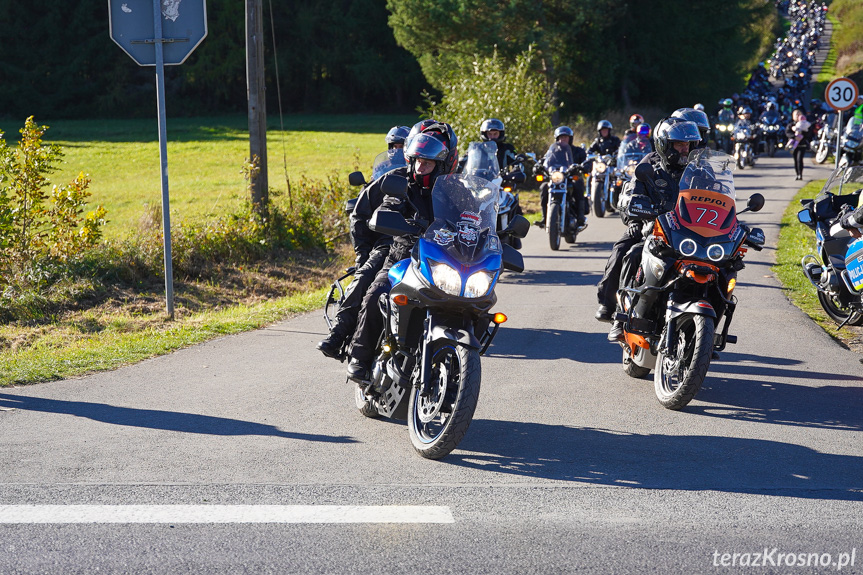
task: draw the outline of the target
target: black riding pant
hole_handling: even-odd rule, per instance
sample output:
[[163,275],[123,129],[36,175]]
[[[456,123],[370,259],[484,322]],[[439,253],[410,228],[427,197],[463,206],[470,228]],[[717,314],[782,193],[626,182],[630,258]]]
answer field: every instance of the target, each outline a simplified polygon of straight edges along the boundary
[[805,155],[809,148],[802,147],[798,145],[793,152],[793,156],[795,171],[797,175],[802,177],[803,173]]
[[345,297],[336,314],[332,332],[342,338],[342,342],[354,332],[364,297],[369,287],[384,264],[389,251],[389,245],[372,250],[365,262],[356,269],[352,280],[345,290]]
[[[578,178],[570,187],[568,191],[570,196],[570,204],[575,210],[578,222],[582,222],[585,220],[586,206],[585,187],[583,178]],[[544,182],[540,187],[540,197],[542,213],[542,221],[546,221],[549,184]]]
[[381,295],[389,293],[390,287],[388,273],[392,264],[387,260],[386,264],[378,272],[365,294],[359,314],[350,354],[352,358],[365,362],[370,362],[374,357],[376,346],[384,325],[384,318],[380,311],[378,303]]
[[626,255],[632,247],[642,241],[643,237],[640,225],[629,225],[624,234],[613,246],[607,261],[604,274],[597,286],[597,293],[598,303],[612,309],[616,307],[617,302],[616,295],[618,291],[621,279],[621,272]]

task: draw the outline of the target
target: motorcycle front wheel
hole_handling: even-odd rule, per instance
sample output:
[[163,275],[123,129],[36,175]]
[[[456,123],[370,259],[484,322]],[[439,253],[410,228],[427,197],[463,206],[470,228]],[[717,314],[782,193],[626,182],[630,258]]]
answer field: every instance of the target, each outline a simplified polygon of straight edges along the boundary
[[773,158],[775,155],[776,151],[776,147],[774,142],[772,141],[768,141],[767,144],[767,152],[769,157]]
[[819,164],[825,163],[828,158],[829,154],[829,145],[824,141],[820,141],[815,156],[815,161]]
[[654,376],[655,393],[660,403],[668,409],[679,410],[686,406],[694,397],[700,389],[706,376],[712,356],[715,326],[712,318],[701,315],[686,314],[678,317],[677,321],[675,357],[668,357],[661,351],[657,358]]
[[591,193],[593,200],[593,209],[596,216],[600,218],[604,217],[607,207],[605,192],[600,183],[592,179],[591,184]]
[[844,322],[852,315],[851,319],[847,321],[846,325],[858,326],[863,324],[863,314],[857,313],[847,304],[840,299],[818,290],[817,295],[820,304],[829,317],[838,323]]
[[548,220],[546,225],[549,239],[549,244],[552,250],[556,251],[560,248],[561,225],[561,208],[560,204],[552,203],[549,209]]
[[481,364],[478,350],[447,342],[443,344],[430,344],[436,347],[433,353],[430,389],[428,396],[422,396],[420,386],[411,390],[408,413],[408,423],[409,435],[414,448],[423,457],[429,459],[441,459],[455,449],[465,435],[472,420],[478,401],[481,379]]

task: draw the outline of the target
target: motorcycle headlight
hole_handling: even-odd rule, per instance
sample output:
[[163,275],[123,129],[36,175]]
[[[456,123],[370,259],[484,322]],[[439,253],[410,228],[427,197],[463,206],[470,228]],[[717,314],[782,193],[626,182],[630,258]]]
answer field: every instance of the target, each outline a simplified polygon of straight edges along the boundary
[[707,249],[707,254],[709,259],[715,262],[721,261],[726,256],[725,250],[723,246],[719,244],[711,244]]
[[469,277],[465,285],[465,290],[464,297],[469,298],[478,298],[486,295],[490,288],[495,275],[490,272],[485,270],[477,271]]
[[607,165],[604,163],[599,161],[595,161],[594,164],[594,169],[595,173],[600,174],[604,173],[607,169]]
[[689,257],[696,253],[698,246],[696,242],[690,238],[686,238],[679,244],[678,251],[685,256]]
[[551,175],[551,180],[553,184],[558,184],[562,183],[565,179],[565,176],[563,172],[553,172]]
[[633,177],[636,164],[631,164],[625,168],[625,172],[630,178]]
[[435,285],[444,292],[451,295],[459,296],[461,292],[461,275],[453,268],[446,264],[430,261],[430,266],[432,274],[432,278]]
[[720,124],[721,125],[717,125],[717,130],[720,132],[724,132],[725,130],[725,126]]

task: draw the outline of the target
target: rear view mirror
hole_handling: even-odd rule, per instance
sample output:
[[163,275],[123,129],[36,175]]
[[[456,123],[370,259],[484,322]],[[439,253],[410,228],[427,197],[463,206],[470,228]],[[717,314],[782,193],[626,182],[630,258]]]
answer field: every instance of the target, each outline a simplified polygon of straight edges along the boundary
[[807,208],[798,212],[798,220],[802,223],[806,225],[810,225],[813,221],[811,211]]
[[349,185],[354,186],[363,186],[368,185],[362,173],[363,172],[356,171],[348,174]]
[[381,179],[381,190],[385,195],[400,199],[405,199],[407,196],[407,190],[408,182],[406,178],[392,174],[388,174]]
[[755,193],[751,195],[747,202],[747,207],[750,211],[755,212],[759,211],[763,208],[765,203],[765,199],[763,195],[759,193]]

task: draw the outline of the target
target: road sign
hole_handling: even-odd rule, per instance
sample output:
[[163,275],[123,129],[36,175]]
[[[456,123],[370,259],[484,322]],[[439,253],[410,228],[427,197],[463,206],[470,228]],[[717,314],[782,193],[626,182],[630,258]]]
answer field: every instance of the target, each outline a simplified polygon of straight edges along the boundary
[[856,83],[852,80],[848,78],[838,78],[830,82],[825,91],[825,101],[833,108],[838,111],[843,111],[849,109],[854,106],[857,100],[859,92]]
[[156,66],[156,51],[155,46],[158,40],[163,46],[164,65],[181,65],[207,35],[206,10],[205,0],[160,0],[161,8],[162,39],[156,39],[154,34],[155,24],[153,0],[108,0],[110,36],[135,62],[142,66]]

